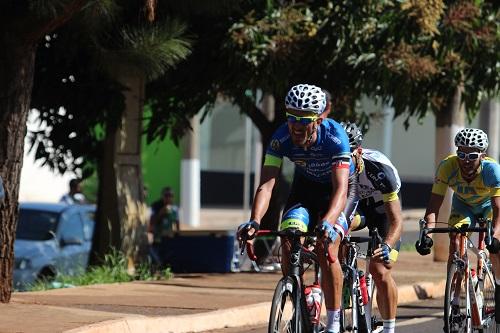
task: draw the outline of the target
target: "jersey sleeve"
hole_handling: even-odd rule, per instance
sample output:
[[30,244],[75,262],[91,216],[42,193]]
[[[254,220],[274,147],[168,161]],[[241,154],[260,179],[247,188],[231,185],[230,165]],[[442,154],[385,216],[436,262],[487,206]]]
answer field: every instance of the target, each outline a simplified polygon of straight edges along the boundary
[[449,185],[448,181],[450,173],[451,164],[449,159],[444,159],[446,160],[441,161],[436,171],[434,182],[432,188],[432,193],[437,194],[443,196],[446,194],[447,189]]
[[283,145],[280,139],[281,137],[282,128],[279,128],[273,135],[269,144],[266,151],[264,162],[264,166],[269,166],[280,167],[282,163],[283,159],[284,153]]
[[399,199],[398,194],[401,186],[401,182],[397,170],[393,167],[385,156],[377,152],[374,156],[378,156],[379,162],[366,159],[364,161],[367,176],[370,180],[375,189],[381,191],[383,198],[383,202],[390,202]]
[[352,163],[348,136],[343,128],[337,123],[335,127],[334,135],[331,139],[336,145],[336,150],[332,158],[332,169],[347,168],[354,169],[350,167]]
[[485,185],[490,188],[490,196],[493,197],[500,196],[500,166],[498,163],[491,161],[486,161],[484,165],[484,173],[483,177]]

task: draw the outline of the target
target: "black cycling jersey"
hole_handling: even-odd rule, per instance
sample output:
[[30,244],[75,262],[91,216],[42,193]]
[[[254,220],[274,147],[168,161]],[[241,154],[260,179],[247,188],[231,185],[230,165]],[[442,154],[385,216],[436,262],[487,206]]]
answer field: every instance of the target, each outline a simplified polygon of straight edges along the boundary
[[398,194],[401,186],[401,182],[397,170],[387,157],[383,154],[375,150],[367,149],[362,149],[362,157],[364,166],[361,171],[358,181],[359,191],[359,198],[363,205],[371,207],[381,214],[386,214],[382,203],[397,199]]
[[[387,157],[379,151],[368,149],[362,149],[362,157],[364,165],[360,172],[358,181],[359,191],[359,202],[357,210],[361,215],[365,216],[366,224],[372,227],[377,227],[380,235],[385,238],[388,232],[389,224],[383,203],[399,199],[401,183],[397,170]],[[365,226],[359,226],[354,230],[360,230]]]

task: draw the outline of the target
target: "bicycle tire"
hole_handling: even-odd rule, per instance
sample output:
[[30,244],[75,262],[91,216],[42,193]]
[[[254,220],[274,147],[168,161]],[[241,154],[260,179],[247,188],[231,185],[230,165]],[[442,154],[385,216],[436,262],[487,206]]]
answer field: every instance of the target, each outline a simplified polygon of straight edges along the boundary
[[[469,300],[469,296],[467,293],[467,280],[468,278],[460,276],[466,273],[460,271],[455,263],[452,263],[448,271],[447,276],[444,305],[444,333],[468,333],[472,332],[470,311],[467,308],[467,304],[470,304]],[[458,301],[459,304],[453,306],[452,301],[458,286],[460,289]],[[459,278],[458,284],[457,286],[457,281]]]
[[495,280],[491,271],[490,266],[491,268],[490,260],[486,259],[483,266],[482,271],[483,281],[479,285],[483,299],[482,316],[482,320],[484,328],[478,331],[481,333],[496,333],[499,326],[500,329],[500,325],[497,325],[495,318]]
[[360,297],[359,282],[358,278],[356,282],[355,283],[351,277],[344,279],[344,284],[349,287],[349,296],[343,294],[341,305],[340,320],[341,332],[364,333],[368,333],[366,322],[362,305],[359,304]]
[[273,297],[268,328],[268,333],[303,333],[302,325],[304,324],[301,321],[303,308],[300,303],[300,295],[301,291],[298,287],[296,281],[289,277],[285,277],[280,279],[276,287]]

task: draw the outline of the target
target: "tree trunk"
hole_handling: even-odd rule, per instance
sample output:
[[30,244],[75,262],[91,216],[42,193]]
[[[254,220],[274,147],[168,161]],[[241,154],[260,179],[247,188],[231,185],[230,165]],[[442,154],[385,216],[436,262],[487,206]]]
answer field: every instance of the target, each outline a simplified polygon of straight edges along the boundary
[[142,178],[141,155],[142,122],[145,80],[141,74],[120,73],[119,81],[128,89],[124,92],[125,96],[126,107],[121,126],[117,139],[117,176],[118,210],[122,228],[122,245],[121,249],[128,259],[129,270],[133,270],[136,263],[146,258],[148,246],[147,239],[147,223],[146,216],[147,208],[144,201],[144,186]]
[[[451,154],[455,151],[454,138],[459,129],[463,128],[464,124],[465,112],[463,103],[461,98],[463,87],[457,87],[453,96],[450,97],[444,109],[440,112],[436,114],[435,163],[436,169],[442,159]],[[434,261],[438,261],[442,262],[447,261],[448,257],[449,241],[447,234],[433,234],[434,242]],[[450,214],[451,205],[452,191],[448,189],[436,221],[447,222]]]
[[26,122],[30,104],[33,81],[36,44],[21,46],[11,41],[9,32],[3,32],[0,37],[0,89],[0,175],[4,181],[5,197],[4,202],[0,209],[0,302],[5,303],[10,301],[12,286],[13,263],[14,257],[13,247],[18,216],[18,200],[20,177],[23,159],[24,147],[24,140],[26,133]]
[[133,271],[136,261],[144,259],[147,253],[146,218],[147,209],[144,203],[144,197],[141,166],[141,154],[142,114],[144,80],[138,76],[125,76],[121,73],[120,82],[128,88],[124,92],[126,106],[119,126],[109,125],[106,129],[106,138],[103,144],[103,154],[99,161],[99,186],[97,224],[94,238],[92,263],[97,265],[112,248],[122,251],[128,258],[129,271]]
[[96,224],[93,239],[90,261],[90,265],[97,265],[102,264],[104,257],[112,248],[117,249],[121,249],[121,230],[119,214],[117,210],[118,204],[118,196],[116,190],[116,172],[114,164],[116,152],[116,147],[115,140],[117,129],[111,125],[106,128],[106,135],[104,140],[101,145],[101,155],[98,161],[97,171],[98,179],[98,192],[97,203]]

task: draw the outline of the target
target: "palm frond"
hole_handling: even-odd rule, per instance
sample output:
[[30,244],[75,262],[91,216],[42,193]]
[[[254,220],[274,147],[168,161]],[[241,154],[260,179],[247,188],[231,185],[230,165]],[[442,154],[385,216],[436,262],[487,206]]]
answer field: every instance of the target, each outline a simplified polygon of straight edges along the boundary
[[119,49],[106,51],[107,62],[134,67],[144,73],[147,79],[151,80],[165,73],[165,71],[174,66],[179,62],[187,57],[191,52],[190,48],[192,41],[191,37],[186,36],[186,25],[176,20],[171,20],[161,25],[122,28],[121,35],[122,42]]

